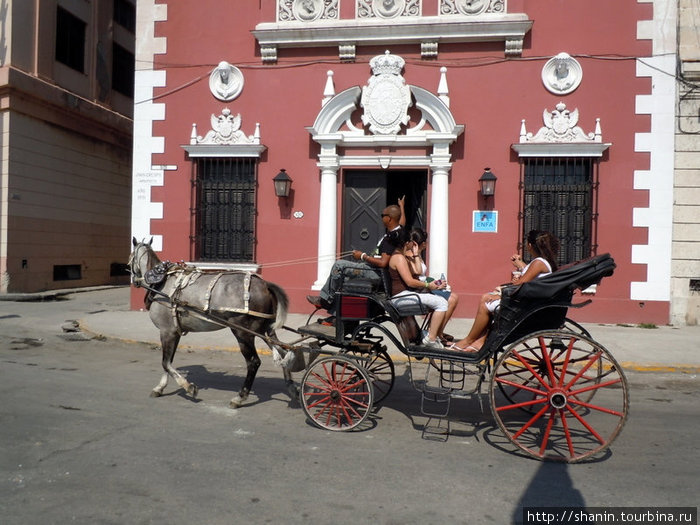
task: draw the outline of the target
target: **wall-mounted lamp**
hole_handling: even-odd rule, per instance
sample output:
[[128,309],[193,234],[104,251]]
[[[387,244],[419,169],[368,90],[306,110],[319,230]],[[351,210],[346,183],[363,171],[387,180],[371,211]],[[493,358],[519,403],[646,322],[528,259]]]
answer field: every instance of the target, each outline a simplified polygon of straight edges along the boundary
[[479,180],[481,192],[482,196],[494,196],[495,192],[495,188],[497,177],[489,170],[491,169],[487,167],[482,175]]
[[281,169],[279,173],[273,178],[275,193],[277,197],[288,197],[290,192],[292,180],[287,173],[285,169]]

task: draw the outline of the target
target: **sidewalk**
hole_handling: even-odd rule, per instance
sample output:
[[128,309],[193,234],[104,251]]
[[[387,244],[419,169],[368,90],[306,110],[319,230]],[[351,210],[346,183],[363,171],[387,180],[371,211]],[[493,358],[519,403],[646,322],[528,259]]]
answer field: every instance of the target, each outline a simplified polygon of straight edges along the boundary
[[[69,319],[76,319],[82,331],[104,338],[159,345],[159,334],[146,311],[133,311],[129,309],[129,287],[98,287],[76,290],[64,290],[34,294],[11,294],[0,296],[0,313],[19,309],[26,310],[31,309],[59,326]],[[700,326],[644,328],[628,326],[593,324],[583,324],[594,339],[608,349],[624,368],[642,371],[674,371],[694,374],[700,372]],[[181,339],[180,348],[201,349],[237,350],[237,342],[229,330],[220,330],[213,332],[188,334]],[[451,320],[448,332],[457,335],[467,334],[473,320],[461,318]],[[309,314],[289,314],[286,327],[296,328],[305,324]],[[298,338],[297,334],[287,330],[278,330],[278,337],[285,342],[291,342]],[[405,356],[389,344],[389,352],[394,360],[401,361]],[[256,339],[258,347],[262,352],[269,351],[261,339]],[[37,308],[37,301],[41,301],[41,308]]]

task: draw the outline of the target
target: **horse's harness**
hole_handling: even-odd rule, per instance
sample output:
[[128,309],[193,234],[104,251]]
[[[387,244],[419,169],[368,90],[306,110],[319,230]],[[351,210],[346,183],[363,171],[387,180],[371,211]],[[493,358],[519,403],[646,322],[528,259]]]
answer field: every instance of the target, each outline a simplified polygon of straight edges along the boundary
[[[211,314],[211,307],[210,302],[215,286],[224,275],[230,275],[243,274],[243,307],[219,307],[218,311],[249,315],[267,319],[274,319],[277,315],[250,310],[250,284],[252,276],[260,278],[257,274],[247,271],[232,271],[218,272],[204,271],[193,266],[182,263],[173,263],[169,261],[162,261],[142,275],[138,277],[132,270],[132,281],[135,286],[143,288],[148,291],[145,299],[147,310],[154,301],[165,300],[169,302],[178,333],[183,334],[180,318],[181,309],[194,313],[206,320],[230,328],[232,324]],[[180,300],[183,291],[204,275],[213,276],[204,296],[204,303],[201,307],[189,304]],[[175,276],[174,289],[170,295],[161,290],[170,276]],[[136,256],[135,250],[129,261],[129,268],[139,267],[140,260],[144,255],[150,256],[149,252],[139,255],[134,266],[132,264]]]

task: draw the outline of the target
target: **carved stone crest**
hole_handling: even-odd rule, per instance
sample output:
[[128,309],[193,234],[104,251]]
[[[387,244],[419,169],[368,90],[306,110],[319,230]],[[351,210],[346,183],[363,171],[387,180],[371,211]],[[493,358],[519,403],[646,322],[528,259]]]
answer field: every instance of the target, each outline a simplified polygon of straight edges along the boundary
[[406,125],[409,120],[408,109],[411,104],[411,96],[410,89],[401,73],[405,63],[403,59],[386,51],[384,55],[375,56],[370,62],[373,74],[368,81],[367,86],[363,87],[361,101],[361,105],[364,110],[362,121],[365,125],[369,125],[369,130],[375,134],[395,134],[399,132],[402,125]]
[[544,126],[535,135],[525,132],[523,121],[520,142],[540,143],[567,142],[601,142],[600,127],[599,122],[596,123],[596,132],[586,134],[578,125],[579,115],[578,108],[571,111],[567,109],[565,104],[560,102],[552,112],[548,112],[546,108],[543,112],[543,118]]
[[218,99],[224,101],[230,101],[239,96],[243,88],[244,82],[243,75],[239,69],[223,60],[210,74],[209,83],[211,93]]
[[255,136],[247,136],[240,130],[241,122],[241,118],[240,114],[233,116],[228,108],[224,108],[220,116],[211,115],[211,123],[212,129],[203,137],[196,137],[195,144],[210,144],[227,145],[245,143],[255,143]]

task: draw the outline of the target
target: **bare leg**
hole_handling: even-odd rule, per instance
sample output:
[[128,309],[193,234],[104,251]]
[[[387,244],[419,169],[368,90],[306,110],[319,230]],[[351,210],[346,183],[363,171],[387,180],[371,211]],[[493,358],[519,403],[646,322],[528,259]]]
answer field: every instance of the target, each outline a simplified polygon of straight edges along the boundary
[[433,311],[431,319],[428,336],[431,341],[435,341],[441,328],[444,324],[444,320],[447,312],[441,312]]
[[445,316],[442,322],[438,332],[439,336],[442,336],[444,331],[445,327],[452,316],[456,307],[458,303],[458,296],[453,293],[448,299],[448,308],[445,314]]
[[489,293],[482,296],[477,311],[473,324],[467,336],[455,344],[460,348],[465,348],[469,346],[479,348],[477,341],[485,337],[490,320],[490,313],[487,308],[486,304],[498,298],[499,297]]

